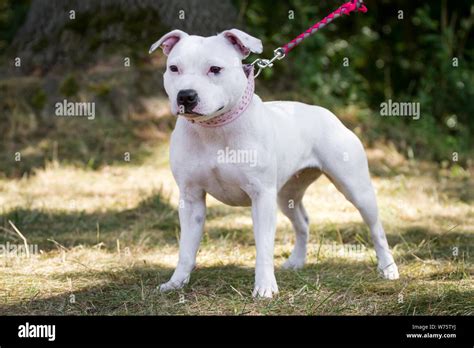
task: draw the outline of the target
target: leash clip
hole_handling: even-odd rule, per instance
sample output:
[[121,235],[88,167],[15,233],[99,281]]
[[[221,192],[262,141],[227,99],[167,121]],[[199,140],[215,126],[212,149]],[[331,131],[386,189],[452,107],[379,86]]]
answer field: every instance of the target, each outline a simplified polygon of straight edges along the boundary
[[274,52],[274,56],[270,59],[266,59],[258,58],[253,62],[250,64],[253,66],[257,65],[258,69],[257,73],[254,76],[254,78],[258,77],[258,76],[263,69],[267,68],[271,68],[273,67],[273,63],[275,60],[279,60],[283,59],[286,55],[284,49],[281,47],[279,47],[272,52]]
[[360,7],[361,9],[361,6],[365,6],[363,4],[363,0],[354,0],[352,1],[356,4],[356,8],[358,11]]

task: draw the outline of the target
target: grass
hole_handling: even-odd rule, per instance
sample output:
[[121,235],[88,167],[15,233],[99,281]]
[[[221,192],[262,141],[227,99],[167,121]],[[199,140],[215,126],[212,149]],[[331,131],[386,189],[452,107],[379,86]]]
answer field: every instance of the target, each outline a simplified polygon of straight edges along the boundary
[[[299,272],[281,270],[280,266],[289,255],[294,239],[289,222],[279,214],[275,253],[276,275],[281,294],[271,300],[254,300],[250,295],[253,288],[255,252],[250,209],[227,207],[210,198],[205,232],[198,256],[198,265],[187,288],[162,295],[155,287],[169,278],[177,261],[179,226],[177,215],[177,190],[167,164],[167,144],[161,144],[144,161],[100,166],[96,169],[52,162],[21,178],[3,177],[0,181],[0,237],[3,243],[22,244],[7,221],[12,221],[26,237],[29,244],[37,244],[40,252],[30,257],[0,257],[0,314],[112,315],[167,314],[327,315],[424,314],[472,315],[474,311],[474,292],[472,248],[474,244],[474,209],[469,172],[460,178],[430,164],[406,161],[389,149],[382,149],[387,155],[381,158],[376,150],[368,151],[374,171],[382,174],[374,178],[384,225],[401,272],[400,281],[381,280],[375,271],[376,263],[368,231],[357,212],[324,177],[308,189],[305,203],[311,218],[311,231],[307,266]],[[395,169],[389,167],[394,158],[398,161]]]

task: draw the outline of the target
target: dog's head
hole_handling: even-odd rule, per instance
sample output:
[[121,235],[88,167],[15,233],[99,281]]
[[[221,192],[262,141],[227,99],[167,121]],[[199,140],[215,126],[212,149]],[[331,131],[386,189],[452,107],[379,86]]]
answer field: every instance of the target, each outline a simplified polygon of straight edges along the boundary
[[164,87],[170,100],[171,110],[174,115],[182,114],[190,118],[209,119],[229,111],[233,106],[237,104],[247,84],[247,79],[242,66],[242,59],[246,58],[251,52],[262,53],[262,44],[260,40],[236,29],[230,29],[215,36],[205,37],[190,35],[180,30],[173,30],[162,37],[150,47],[150,53],[160,46],[168,57],[166,70],[164,74]]

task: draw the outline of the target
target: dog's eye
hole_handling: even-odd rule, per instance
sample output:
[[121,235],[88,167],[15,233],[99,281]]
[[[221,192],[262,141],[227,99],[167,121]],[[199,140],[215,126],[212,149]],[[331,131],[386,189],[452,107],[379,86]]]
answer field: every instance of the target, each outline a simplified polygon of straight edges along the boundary
[[178,72],[178,67],[175,65],[170,65],[169,67],[170,71],[174,72]]
[[211,66],[209,70],[209,72],[214,73],[212,74],[216,74],[221,73],[219,72],[223,69],[221,67],[215,66]]

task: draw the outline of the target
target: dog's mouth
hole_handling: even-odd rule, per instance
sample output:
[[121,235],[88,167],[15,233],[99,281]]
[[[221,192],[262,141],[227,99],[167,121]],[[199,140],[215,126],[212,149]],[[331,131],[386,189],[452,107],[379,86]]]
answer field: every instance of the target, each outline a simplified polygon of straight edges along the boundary
[[224,109],[225,106],[222,106],[213,112],[209,114],[204,114],[197,112],[193,110],[185,110],[185,112],[183,113],[178,113],[178,116],[183,116],[189,118],[195,119],[196,118],[200,118],[202,117],[203,119],[209,117],[213,117],[216,115],[215,114]]
[[197,117],[204,116],[206,115],[193,111],[186,111],[183,113],[181,113],[177,115],[181,115],[183,116],[192,118]]

